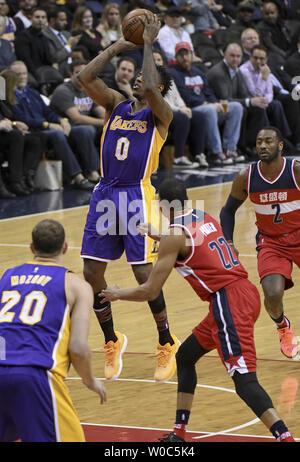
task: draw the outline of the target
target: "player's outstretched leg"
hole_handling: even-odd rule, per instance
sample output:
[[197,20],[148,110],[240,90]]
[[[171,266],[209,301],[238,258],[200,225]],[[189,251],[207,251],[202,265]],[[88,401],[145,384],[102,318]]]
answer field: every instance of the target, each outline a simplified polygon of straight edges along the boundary
[[238,396],[244,401],[274,436],[278,442],[295,442],[295,440],[283,421],[282,421],[274,407],[271,399],[267,393],[259,383],[255,372],[241,374],[235,370],[233,377],[232,376]]

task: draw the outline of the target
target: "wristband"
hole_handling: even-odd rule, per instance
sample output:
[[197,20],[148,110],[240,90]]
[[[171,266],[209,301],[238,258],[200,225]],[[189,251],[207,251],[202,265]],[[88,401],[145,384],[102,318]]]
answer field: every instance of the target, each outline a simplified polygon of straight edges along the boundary
[[44,129],[48,129],[49,127],[49,122],[45,121],[44,123],[43,121],[43,127]]

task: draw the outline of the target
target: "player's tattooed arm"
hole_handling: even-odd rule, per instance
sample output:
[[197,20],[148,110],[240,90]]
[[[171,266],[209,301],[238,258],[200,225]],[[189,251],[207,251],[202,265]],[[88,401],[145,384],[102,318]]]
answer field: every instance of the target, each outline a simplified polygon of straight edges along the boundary
[[111,60],[115,56],[124,51],[130,49],[136,49],[137,46],[121,37],[118,41],[113,44],[103,51],[84,67],[77,77],[88,94],[95,102],[105,108],[109,116],[115,106],[126,98],[120,93],[109,88],[99,76],[99,75]]

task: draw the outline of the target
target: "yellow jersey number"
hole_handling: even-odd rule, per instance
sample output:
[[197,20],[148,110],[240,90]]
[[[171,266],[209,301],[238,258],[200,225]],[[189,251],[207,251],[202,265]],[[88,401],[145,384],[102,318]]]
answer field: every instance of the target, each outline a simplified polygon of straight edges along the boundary
[[[43,292],[39,291],[33,291],[25,296],[20,313],[19,314],[19,319],[25,324],[33,325],[40,321],[47,301],[47,298]],[[16,313],[13,309],[20,302],[21,298],[21,294],[16,290],[11,291],[3,291],[1,301],[4,305],[0,311],[0,322],[11,322],[14,320]]]

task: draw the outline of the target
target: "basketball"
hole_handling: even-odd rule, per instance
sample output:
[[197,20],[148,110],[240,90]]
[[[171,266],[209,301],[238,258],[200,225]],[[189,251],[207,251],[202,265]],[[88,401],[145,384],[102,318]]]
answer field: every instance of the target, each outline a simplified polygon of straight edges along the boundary
[[151,11],[144,9],[136,9],[129,12],[124,18],[122,22],[122,32],[125,39],[138,45],[142,45],[144,43],[143,40],[144,25],[140,18],[146,19],[146,13],[153,15]]

